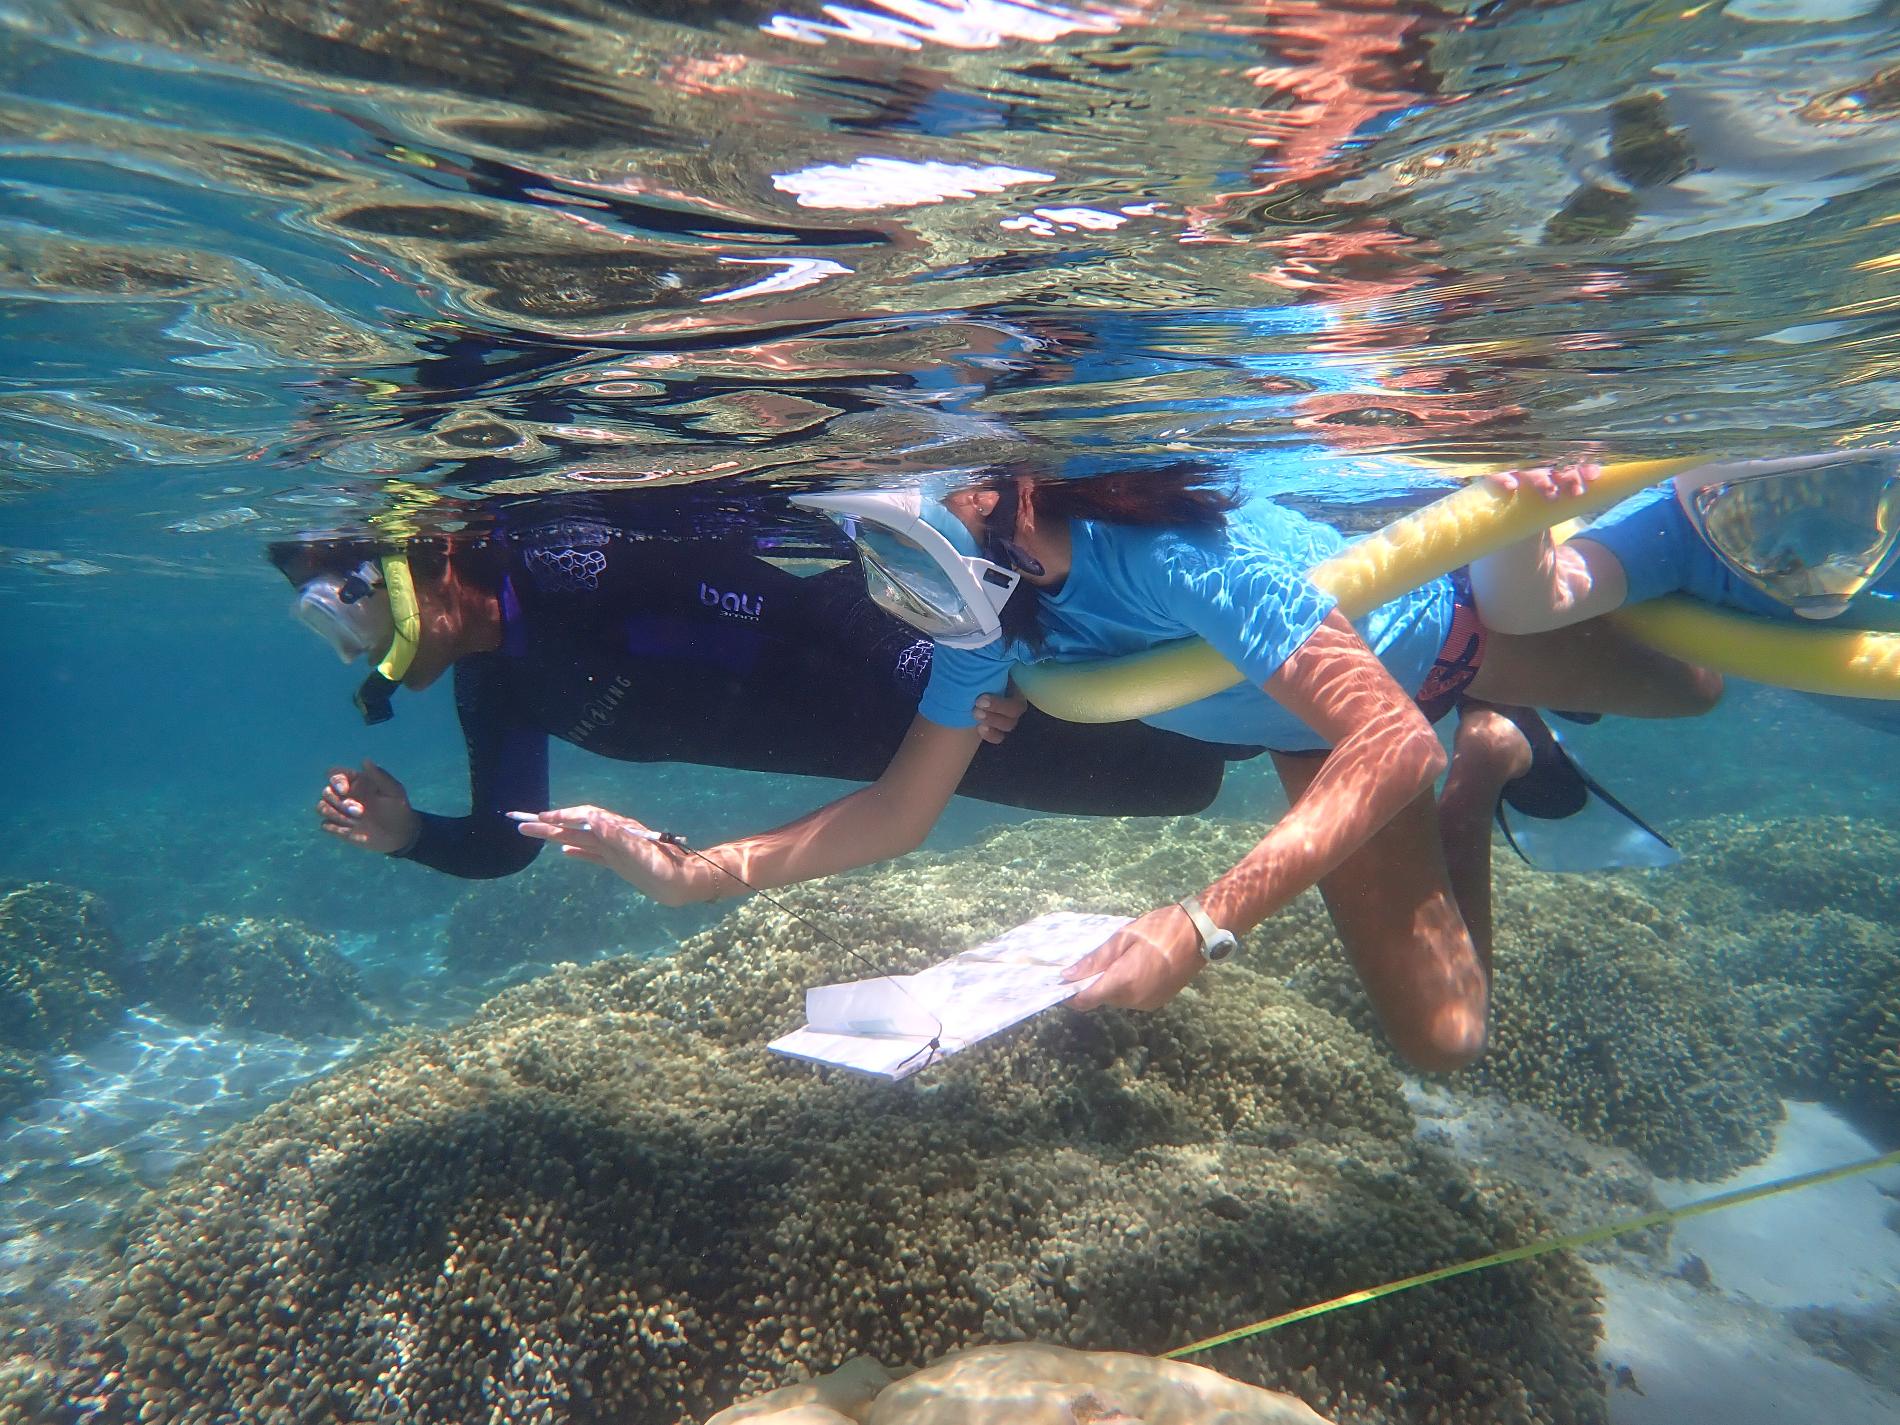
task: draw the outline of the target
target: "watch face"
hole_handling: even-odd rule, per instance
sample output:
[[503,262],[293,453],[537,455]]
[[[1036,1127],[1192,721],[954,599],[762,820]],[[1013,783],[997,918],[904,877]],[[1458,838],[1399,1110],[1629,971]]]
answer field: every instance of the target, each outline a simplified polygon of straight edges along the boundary
[[1232,955],[1238,945],[1237,938],[1230,932],[1220,929],[1208,942],[1204,948],[1205,957],[1211,962],[1217,962],[1225,959]]

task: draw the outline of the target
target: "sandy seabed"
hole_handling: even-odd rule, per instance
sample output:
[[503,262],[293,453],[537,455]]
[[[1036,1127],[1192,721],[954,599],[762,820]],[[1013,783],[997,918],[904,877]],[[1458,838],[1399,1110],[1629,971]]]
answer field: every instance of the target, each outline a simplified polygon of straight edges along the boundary
[[[1788,1313],[1824,1307],[1885,1324],[1900,1340],[1900,1168],[1890,1168],[1730,1209],[1676,1225],[1671,1242],[1676,1258],[1697,1257],[1708,1269],[1708,1285],[1700,1288],[1681,1276],[1648,1274],[1617,1263],[1597,1265],[1605,1290],[1605,1330],[1598,1357],[1615,1372],[1627,1368],[1632,1386],[1611,1388],[1611,1425],[1783,1425],[1800,1420],[1842,1425],[1891,1425],[1900,1420],[1900,1395],[1821,1355],[1794,1330]],[[1832,1111],[1816,1104],[1790,1102],[1771,1157],[1718,1183],[1658,1180],[1657,1193],[1668,1205],[1877,1156],[1882,1150]]]

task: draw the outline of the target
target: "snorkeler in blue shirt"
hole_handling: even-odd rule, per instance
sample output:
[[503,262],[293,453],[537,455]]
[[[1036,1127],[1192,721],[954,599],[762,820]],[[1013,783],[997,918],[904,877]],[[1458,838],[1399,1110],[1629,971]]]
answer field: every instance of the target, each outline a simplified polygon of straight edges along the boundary
[[[1146,914],[1071,969],[1072,978],[1101,972],[1071,1003],[1153,1009],[1301,891],[1319,884],[1352,962],[1396,1049],[1421,1068],[1455,1069],[1482,1052],[1488,1011],[1491,818],[1501,790],[1533,768],[1533,747],[1499,704],[1545,705],[1658,717],[1701,712],[1709,699],[1699,673],[1599,625],[1526,638],[1490,634],[1453,580],[1439,580],[1351,624],[1305,576],[1340,537],[1290,511],[1238,503],[1195,465],[1071,480],[1007,470],[925,496],[919,490],[797,497],[836,519],[856,543],[872,598],[934,639],[938,662],[917,719],[876,783],[775,830],[688,852],[634,819],[592,806],[541,811],[523,820],[522,834],[558,843],[567,855],[606,866],[661,903],[678,904],[789,884],[886,859],[917,847],[936,820],[981,739],[968,710],[972,692],[1004,687],[1012,660],[1119,655],[1199,635],[1247,672],[1246,685],[1154,720],[1200,739],[1260,738],[1271,747],[1292,808],[1242,861],[1200,892]],[[1462,714],[1449,762],[1428,718],[1457,704]],[[1529,478],[1555,492],[1565,477],[1532,471]]]
[[[1900,628],[1900,457],[1884,449],[1702,465],[1621,502],[1559,544],[1550,535],[1520,543],[1472,564],[1471,579],[1480,610],[1491,627],[1529,634],[1565,626],[1629,605],[1680,592],[1712,605],[1772,620],[1834,621],[1851,628]],[[1579,467],[1580,480],[1594,479],[1594,467]]]
[[[1511,547],[1472,565],[1472,582],[1481,613],[1492,626],[1530,634],[1563,627],[1632,604],[1680,592],[1712,605],[1775,621],[1826,620],[1851,628],[1900,630],[1900,458],[1887,448],[1708,465],[1691,470],[1616,505],[1559,545],[1549,535]],[[1820,696],[1828,708],[1876,730],[1900,733],[1900,717],[1893,702]]]

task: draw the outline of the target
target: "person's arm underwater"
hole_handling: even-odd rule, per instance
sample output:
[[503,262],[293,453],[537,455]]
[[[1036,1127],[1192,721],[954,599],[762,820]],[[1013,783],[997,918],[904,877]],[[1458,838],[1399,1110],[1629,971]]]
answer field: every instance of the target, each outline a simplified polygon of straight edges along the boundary
[[[1602,544],[1584,539],[1559,544],[1547,530],[1470,564],[1471,589],[1480,616],[1488,630],[1509,635],[1526,635],[1547,632],[1616,610],[1627,600],[1628,582],[1621,561]],[[1581,493],[1595,480],[1599,468],[1591,464],[1572,467],[1541,467],[1503,472],[1489,477],[1494,486],[1508,494],[1524,486],[1550,499]]]
[[332,768],[318,807],[323,830],[346,841],[464,879],[496,879],[523,870],[539,852],[538,845],[517,835],[507,809],[547,801],[549,789],[547,737],[544,732],[508,717],[499,669],[486,654],[458,660],[454,673],[458,715],[467,745],[471,811],[458,818],[413,809],[402,783],[367,759],[360,771]]
[[749,889],[771,889],[887,860],[917,848],[937,822],[984,738],[980,727],[948,728],[918,715],[879,781],[773,830],[692,851],[666,842],[638,820],[591,806],[517,814],[521,836],[557,843],[566,855],[605,866],[660,904],[674,906],[743,894]]
[[[1446,766],[1446,753],[1413,699],[1401,689],[1343,615],[1335,610],[1263,685],[1264,691],[1333,745],[1322,770],[1304,795],[1244,859],[1200,894],[1201,905],[1215,924],[1240,934],[1253,928],[1328,874],[1434,782]],[[1106,1005],[1139,1009],[1158,1008],[1188,983],[1205,963],[1198,930],[1179,904],[1149,912],[1067,971],[1070,980],[1101,972],[1102,978],[1069,1001],[1077,1010]]]

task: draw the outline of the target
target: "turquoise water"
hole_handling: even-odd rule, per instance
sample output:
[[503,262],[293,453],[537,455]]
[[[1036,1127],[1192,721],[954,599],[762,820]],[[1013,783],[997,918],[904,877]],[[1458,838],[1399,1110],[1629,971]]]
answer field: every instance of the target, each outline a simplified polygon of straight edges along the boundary
[[[1501,867],[1493,1052],[1466,1075],[1402,1081],[1310,898],[1251,937],[1226,1000],[1198,988],[1155,1016],[1055,1017],[1011,1047],[891,1090],[761,1064],[806,984],[853,969],[771,906],[657,909],[587,868],[553,864],[474,886],[320,838],[311,809],[327,769],[372,755],[431,810],[465,805],[467,762],[446,682],[368,730],[348,702],[356,680],[289,620],[268,541],[362,529],[391,510],[437,534],[527,518],[541,501],[612,491],[650,532],[809,541],[782,495],[1024,459],[1069,475],[1190,457],[1358,532],[1449,489],[1444,462],[1804,451],[1892,442],[1896,408],[1900,11],[1876,0],[1435,4],[916,3],[214,4],[26,1],[0,7],[0,645],[9,665],[0,1108],[0,1419],[676,1421],[866,1352],[897,1368],[991,1339],[1155,1352],[1239,1321],[1686,1194],[1680,1182],[1894,1146],[1900,1022],[1894,742],[1879,718],[1748,685],[1694,724],[1607,722],[1566,734],[1590,767],[1685,850],[1676,870],[1556,880]],[[1900,1404],[1900,1244],[1891,1172],[1760,1239],[1655,1239],[1335,1318],[1207,1363],[1351,1421],[1755,1420],[1783,1410],[1878,1421]],[[1197,819],[1088,822],[957,800],[920,856],[790,902],[883,964],[916,965],[1048,908],[1145,910],[1230,866],[1284,804],[1265,760],[1237,763]],[[848,785],[781,774],[610,762],[556,746],[554,798],[634,810],[699,842],[779,823]],[[1809,1256],[1843,1272],[1766,1287],[1756,1277],[1826,1224]],[[211,999],[188,991],[267,962],[289,977]]]

